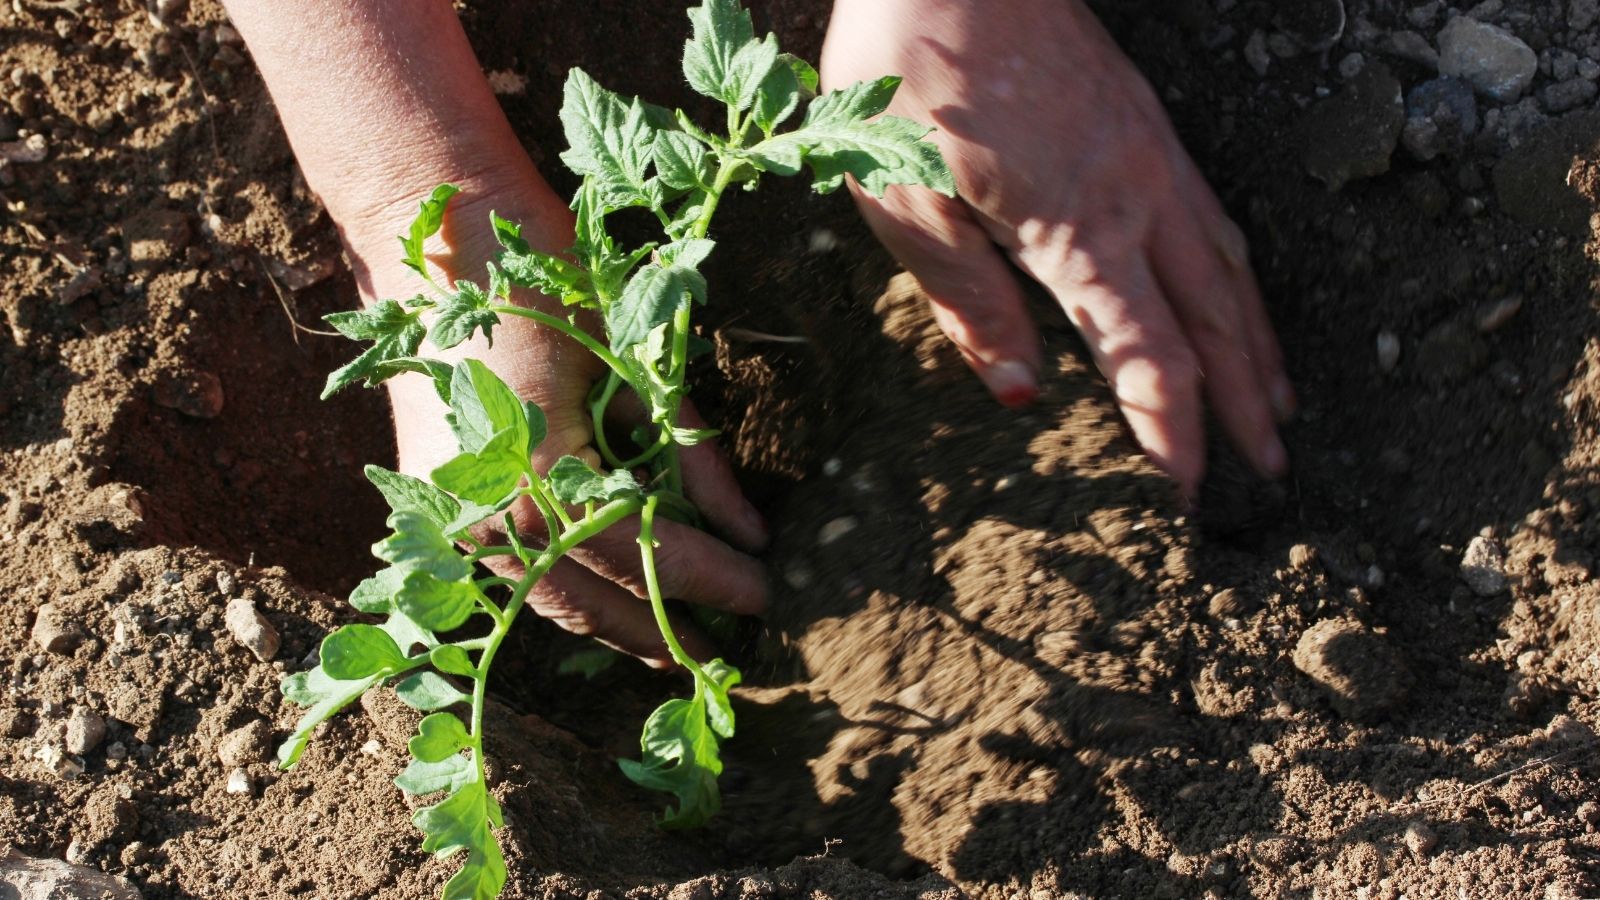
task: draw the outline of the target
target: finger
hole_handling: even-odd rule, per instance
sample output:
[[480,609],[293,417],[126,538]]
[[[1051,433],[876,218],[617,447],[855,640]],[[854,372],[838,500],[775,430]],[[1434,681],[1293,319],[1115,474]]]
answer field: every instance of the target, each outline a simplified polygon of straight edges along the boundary
[[[730,540],[736,546],[749,551],[758,551],[766,545],[769,535],[765,519],[744,495],[724,454],[714,439],[682,449],[679,455],[687,497],[705,516],[714,531]],[[680,425],[697,430],[707,426],[691,403],[685,401],[680,409]]]
[[1249,338],[1253,360],[1276,417],[1281,422],[1293,417],[1297,404],[1294,389],[1287,375],[1280,345],[1249,263],[1249,245],[1242,232],[1227,214],[1192,162],[1185,159],[1186,176],[1181,177],[1180,193],[1185,196],[1204,236],[1210,242],[1229,276]]
[[[530,591],[528,603],[536,613],[575,635],[594,638],[657,669],[670,669],[676,665],[662,636],[649,605],[574,562],[562,559]],[[714,646],[691,625],[673,616],[672,623],[675,637],[689,654],[699,660],[710,659],[714,654]],[[521,576],[520,565],[498,557],[490,568],[511,578]]]
[[[1196,495],[1205,464],[1200,398],[1200,375],[1195,357],[1178,322],[1159,291],[1152,273],[1139,254],[1094,254],[1082,248],[1053,252],[1042,246],[1024,248],[1017,253],[1018,264],[1050,290],[1089,345],[1136,439],[1155,463],[1177,481],[1187,497]],[[1114,266],[1104,261],[1110,257],[1119,260]]]
[[[680,460],[687,497],[706,518],[713,531],[743,550],[754,552],[764,547],[769,539],[769,531],[764,517],[745,497],[724,454],[714,439],[680,449]],[[646,410],[635,394],[628,392],[616,396],[607,408],[607,421],[623,425],[637,425],[647,421]],[[690,400],[684,400],[680,408],[679,425],[686,428],[701,429],[708,426]]]
[[1204,371],[1204,390],[1227,435],[1259,472],[1272,477],[1282,476],[1287,464],[1286,452],[1276,432],[1270,397],[1255,356],[1256,347],[1242,309],[1238,280],[1194,216],[1180,206],[1156,218],[1150,249],[1157,276]]
[[1037,396],[1041,357],[1040,342],[1017,282],[984,229],[973,220],[965,204],[930,191],[892,188],[882,201],[873,198],[851,185],[864,217],[878,238],[917,281],[929,298],[935,320],[993,395],[1008,407],[1026,404]]
[[[705,532],[658,516],[655,521],[655,566],[662,595],[737,614],[752,615],[764,612],[769,598],[762,565]],[[636,517],[625,520],[584,542],[568,554],[602,577],[641,598],[649,597],[637,538],[639,521]]]

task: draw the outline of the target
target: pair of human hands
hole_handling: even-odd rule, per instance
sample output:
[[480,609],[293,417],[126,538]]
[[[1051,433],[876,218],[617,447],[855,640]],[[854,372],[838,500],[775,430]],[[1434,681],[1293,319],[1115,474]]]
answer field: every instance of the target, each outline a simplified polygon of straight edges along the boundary
[[[897,72],[906,78],[890,112],[930,124],[961,191],[953,201],[921,189],[893,188],[881,202],[857,193],[862,212],[879,238],[922,284],[936,320],[998,400],[1016,406],[1034,400],[1044,365],[1041,343],[1007,260],[1047,288],[1088,342],[1136,438],[1150,456],[1193,497],[1205,468],[1201,398],[1208,400],[1234,445],[1265,475],[1281,475],[1287,463],[1274,423],[1292,412],[1294,396],[1247,261],[1247,247],[1176,138],[1149,86],[1079,0],[1010,0],[1003,10],[981,0],[837,0],[822,59],[825,88]],[[662,522],[657,566],[667,596],[737,613],[760,613],[768,600],[761,566],[751,557],[768,539],[762,519],[743,497],[724,458],[709,443],[684,450],[685,490],[718,536]],[[594,636],[661,668],[671,664],[648,608],[633,529],[626,525],[585,544],[541,581],[529,601],[536,611],[576,633]],[[520,394],[542,405],[551,426],[536,464],[586,450],[593,439],[584,399],[599,372],[594,358],[557,334],[518,322],[499,328],[493,349],[473,342],[455,351],[485,360]],[[526,223],[524,234],[539,249],[557,253],[571,244],[571,215],[524,158],[470,173],[431,258],[450,277],[475,275],[493,252],[480,229],[489,208]],[[392,381],[401,469],[423,475],[456,451],[437,402],[423,378]],[[410,272],[382,255],[407,212],[394,208],[340,222],[369,300],[410,291]],[[677,624],[688,650],[703,657],[711,648],[685,621]],[[541,517],[531,508],[516,512],[519,526],[538,534]],[[306,165],[292,110],[284,108],[285,121]],[[560,308],[545,297],[521,301]],[[262,63],[276,97],[280,86]]]

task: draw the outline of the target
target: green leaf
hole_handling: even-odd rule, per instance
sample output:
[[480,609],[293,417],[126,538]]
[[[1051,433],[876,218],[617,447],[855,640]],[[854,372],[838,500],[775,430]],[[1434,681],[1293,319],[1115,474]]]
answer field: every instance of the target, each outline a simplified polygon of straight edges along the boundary
[[592,679],[601,673],[609,669],[622,658],[622,654],[612,648],[599,644],[574,651],[561,660],[557,669],[558,674],[580,674],[586,679]]
[[476,774],[471,760],[467,757],[456,754],[436,762],[428,763],[413,759],[402,773],[394,781],[397,787],[414,797],[446,790],[454,792],[473,779]]
[[460,514],[448,525],[443,530],[444,534],[452,538],[457,538],[474,526],[504,509],[517,499],[515,493],[507,495],[495,504],[482,504],[469,500],[463,500]]
[[631,472],[621,469],[602,476],[582,460],[572,456],[563,456],[552,466],[547,477],[553,493],[563,503],[571,505],[592,502],[605,502],[638,492],[639,487]]
[[[620,298],[606,310],[606,327],[613,350],[623,351],[646,338],[652,329],[672,321],[677,310],[692,298],[704,298],[706,293],[705,279],[690,266],[672,264],[663,257],[664,265],[652,263],[641,268],[628,282]],[[686,241],[680,243],[710,245],[711,241]],[[686,251],[686,258],[693,259],[693,253]]]
[[389,566],[358,584],[349,597],[350,604],[361,612],[377,615],[388,614],[395,609],[394,598],[400,591],[407,573],[401,569]]
[[418,513],[403,511],[390,515],[388,524],[395,533],[372,547],[374,555],[406,571],[426,571],[443,581],[459,581],[468,577],[472,570],[471,564],[461,556],[456,547],[430,519]]
[[378,627],[390,636],[401,650],[409,655],[416,646],[420,646],[425,650],[437,645],[438,641],[433,633],[423,628],[408,616],[397,609]]
[[434,648],[430,653],[430,663],[436,668],[445,673],[471,677],[475,677],[477,673],[476,669],[471,662],[466,650],[454,644],[445,644]]
[[[669,267],[692,270],[697,269],[709,256],[716,246],[714,241],[701,238],[693,238],[676,241],[663,246],[659,249],[658,254],[664,265]],[[703,280],[702,287],[697,297],[703,298]]]
[[531,453],[529,422],[522,402],[510,388],[484,364],[474,359],[468,359],[456,364],[452,378],[452,408],[447,417],[463,452],[475,453],[481,450],[499,433],[509,429],[515,432],[512,442]]
[[285,697],[298,705],[311,707],[298,721],[293,733],[279,747],[277,753],[280,768],[288,769],[298,761],[316,727],[353,702],[378,681],[381,675],[346,681],[332,678],[319,666],[309,671],[291,674],[283,680],[281,689]]
[[404,666],[407,660],[393,638],[377,626],[358,623],[345,625],[323,639],[320,649],[321,668],[333,679],[346,681],[357,680],[394,671]]
[[519,287],[535,290],[547,296],[561,300],[566,305],[584,305],[592,299],[593,289],[588,273],[578,266],[559,257],[527,249],[522,251],[506,251],[499,255],[499,263],[511,283]]
[[498,315],[490,309],[490,295],[474,282],[462,280],[456,283],[457,292],[441,305],[429,332],[430,339],[439,349],[451,349],[470,339],[480,327],[492,348],[492,329],[499,321]]
[[742,680],[742,675],[738,669],[718,658],[702,667],[707,680],[700,682],[696,689],[704,691],[707,703],[707,717],[715,731],[724,738],[731,738],[735,731],[735,719],[728,692]]
[[515,254],[524,254],[530,252],[530,245],[521,235],[522,225],[502,218],[492,209],[490,215],[492,228],[498,243],[508,251]]
[[440,231],[447,204],[451,198],[461,191],[456,185],[446,183],[436,186],[427,199],[421,200],[419,212],[410,225],[408,235],[399,237],[405,252],[404,263],[426,278],[427,274],[424,246],[426,239]]
[[676,190],[708,189],[714,176],[706,145],[680,130],[657,133],[653,147],[653,156],[659,177],[665,185]]
[[477,505],[496,508],[517,489],[530,464],[526,441],[526,429],[520,434],[511,428],[496,433],[478,452],[464,452],[434,470],[430,476],[437,485],[465,500]]
[[459,871],[447,881],[441,893],[441,900],[493,900],[499,896],[506,882],[508,873],[502,852],[494,838],[486,831],[481,843],[470,848],[467,860]]
[[782,53],[761,84],[754,107],[754,121],[769,137],[773,130],[792,115],[802,100],[809,100],[814,96],[819,82],[818,73],[810,64],[792,54]]
[[722,769],[717,736],[707,722],[705,704],[698,690],[693,701],[678,699],[669,700],[653,712],[645,724],[641,738],[642,760],[619,760],[619,766],[628,778],[643,787],[674,794],[679,802],[677,808],[668,808],[660,822],[665,827],[695,827],[704,823],[720,809],[720,794],[716,783]]
[[395,685],[396,696],[408,706],[421,711],[430,711],[469,701],[470,697],[437,673],[429,671],[420,671],[404,679]]
[[769,138],[749,149],[747,158],[763,170],[781,175],[794,175],[803,164],[811,167],[815,176],[814,188],[821,194],[838,189],[847,174],[855,177],[865,191],[877,197],[891,184],[921,185],[949,196],[955,196],[955,181],[935,145],[921,139],[931,130],[910,120],[891,116],[866,121],[886,108],[900,82],[898,77],[886,77],[876,81],[862,82],[822,96],[811,105],[800,129]]
[[561,154],[562,161],[575,173],[592,180],[603,209],[618,209],[639,205],[652,205],[653,191],[647,184],[654,131],[646,120],[644,107],[637,99],[627,103],[618,95],[602,87],[580,69],[574,68],[568,73],[560,116],[570,148]]
[[364,470],[365,475],[379,490],[393,511],[418,513],[442,528],[454,519],[459,513],[460,505],[445,492],[423,480],[374,465],[367,465]]
[[755,39],[750,14],[741,8],[737,0],[707,0],[703,4],[688,11],[694,35],[686,44],[683,59],[683,72],[692,88],[703,95],[720,100],[741,112],[749,108],[762,82],[777,60],[778,52],[775,36],[770,35],[763,42]]
[[[599,259],[593,274],[596,291],[605,297],[617,298],[628,275],[641,261],[648,257],[658,246],[654,243],[648,243],[629,253],[608,255]],[[614,308],[617,302],[613,299],[608,308]]]
[[477,608],[480,592],[473,581],[441,581],[426,571],[413,571],[407,574],[395,599],[397,608],[424,629],[435,632],[452,630],[461,626]]
[[408,747],[413,758],[426,762],[440,761],[470,745],[470,736],[460,719],[450,712],[435,712],[423,718],[419,724],[418,733],[409,740]]
[[376,364],[368,377],[377,382],[385,381],[403,372],[412,372],[429,376],[432,380],[436,393],[444,404],[450,404],[450,385],[453,369],[449,364],[436,360],[417,357],[396,357]]
[[408,311],[394,300],[383,300],[368,310],[334,313],[323,318],[344,335],[355,340],[373,340],[374,344],[352,361],[329,375],[321,397],[326,399],[355,381],[365,379],[371,387],[396,373],[383,365],[395,359],[414,356],[427,330],[419,320],[420,310]]

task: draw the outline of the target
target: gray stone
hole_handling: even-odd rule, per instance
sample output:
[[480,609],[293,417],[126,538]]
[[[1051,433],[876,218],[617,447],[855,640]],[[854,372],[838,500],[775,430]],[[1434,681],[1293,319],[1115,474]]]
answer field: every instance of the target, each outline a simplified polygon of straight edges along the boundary
[[95,749],[103,739],[106,733],[106,724],[103,718],[85,707],[78,706],[74,708],[67,721],[65,732],[65,748],[70,754],[83,755]]
[[38,607],[31,635],[35,643],[46,652],[65,655],[69,654],[80,644],[84,637],[83,631],[59,608],[48,602]]
[[1336,191],[1352,180],[1383,174],[1389,170],[1391,156],[1401,134],[1405,119],[1405,112],[1399,82],[1386,66],[1376,60],[1368,62],[1342,93],[1319,103],[1308,111],[1305,123],[1305,147],[1303,162],[1308,172]]
[[228,602],[225,612],[225,624],[230,634],[260,661],[268,662],[277,654],[280,644],[280,638],[274,627],[257,610],[251,600],[236,598]]
[[1488,597],[1498,594],[1507,587],[1504,553],[1499,544],[1492,538],[1479,535],[1469,541],[1460,564],[1461,578],[1476,595]]
[[1436,68],[1439,63],[1439,54],[1424,36],[1412,31],[1402,30],[1384,35],[1378,43],[1378,49],[1385,54],[1432,68]]
[[12,900],[119,900],[140,900],[142,894],[125,878],[105,874],[95,869],[71,864],[55,859],[26,857],[11,850],[0,852],[0,896]]
[[1470,83],[1478,92],[1501,102],[1510,102],[1521,96],[1531,84],[1538,67],[1537,55],[1527,44],[1506,30],[1462,15],[1452,20],[1438,33],[1440,74],[1460,77]]

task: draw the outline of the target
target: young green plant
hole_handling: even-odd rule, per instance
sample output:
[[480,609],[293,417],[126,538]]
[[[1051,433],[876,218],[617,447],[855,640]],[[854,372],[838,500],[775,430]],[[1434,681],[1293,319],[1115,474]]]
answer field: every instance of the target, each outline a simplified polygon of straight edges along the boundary
[[[890,76],[816,96],[816,70],[778,49],[774,35],[760,40],[737,0],[707,0],[688,11],[693,31],[683,53],[683,72],[693,89],[724,104],[725,134],[703,129],[683,113],[610,93],[577,68],[568,75],[560,117],[570,147],[560,158],[582,181],[574,199],[576,242],[563,257],[539,252],[522,238],[520,226],[491,213],[489,224],[502,248],[481,282],[436,283],[424,253],[425,242],[439,231],[456,187],[441,184],[424,201],[401,246],[427,291],[326,318],[343,335],[372,345],[329,377],[324,396],[359,381],[371,387],[405,372],[427,376],[444,404],[461,452],[423,480],[369,465],[365,472],[391,506],[390,535],[372,549],[387,566],[355,588],[349,602],[382,623],[344,625],[322,641],[319,666],[284,679],[285,696],[308,709],[278,755],[284,768],[294,765],[317,726],[375,686],[391,685],[401,700],[426,714],[409,745],[412,761],[395,783],[408,794],[442,797],[413,814],[426,850],[445,857],[466,850],[465,864],[444,885],[444,898],[497,897],[508,875],[494,832],[504,820],[485,776],[484,715],[489,668],[533,588],[560,559],[589,538],[635,515],[649,601],[671,656],[694,677],[691,696],[667,701],[644,723],[640,759],[619,761],[627,778],[675,797],[659,822],[673,827],[701,825],[719,810],[720,743],[736,729],[729,693],[741,674],[719,658],[703,665],[684,652],[669,623],[654,564],[657,517],[699,520],[684,493],[678,450],[715,436],[680,422],[690,360],[702,342],[692,333],[692,311],[709,293],[700,269],[715,245],[709,236],[713,215],[731,187],[753,188],[763,174],[794,175],[809,167],[818,193],[835,191],[848,175],[874,196],[895,184],[924,186],[953,196],[955,182],[922,125],[883,114],[900,81]],[[421,355],[424,340],[443,351],[492,329],[507,316],[524,317],[576,341],[604,362],[608,371],[589,393],[595,443],[606,472],[568,455],[541,473],[530,462],[547,429],[541,409],[523,401],[483,363],[470,359],[452,365]],[[650,422],[627,451],[609,444],[603,427],[608,407],[624,388],[640,399]],[[639,247],[623,247],[607,230],[608,216],[638,208],[655,217],[663,238]],[[520,541],[508,508],[523,499],[537,507],[547,530],[541,542]],[[517,288],[559,299],[572,313],[564,318],[516,302]],[[514,557],[524,573],[517,579],[487,575],[476,564],[494,557]],[[604,324],[604,341],[577,325],[577,310],[591,310]],[[505,544],[484,544],[485,525],[502,525]],[[808,99],[810,105],[797,129],[778,131]]]

